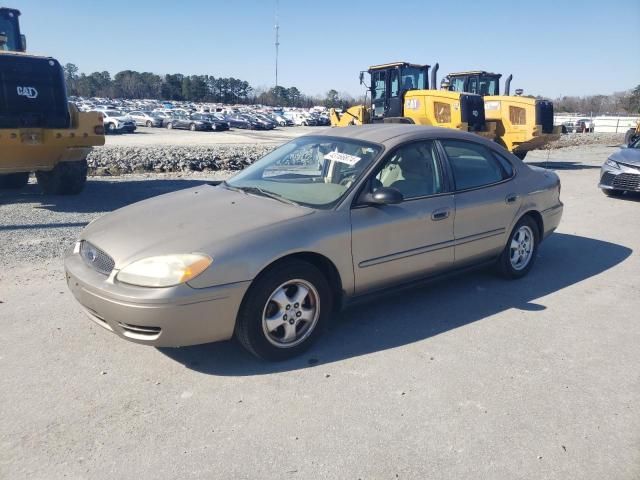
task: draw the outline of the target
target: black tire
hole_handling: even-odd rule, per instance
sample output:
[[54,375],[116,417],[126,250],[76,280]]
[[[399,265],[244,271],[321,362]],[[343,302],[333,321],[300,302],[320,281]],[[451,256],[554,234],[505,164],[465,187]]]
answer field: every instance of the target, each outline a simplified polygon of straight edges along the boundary
[[20,189],[24,187],[28,182],[29,176],[29,172],[17,172],[19,173],[3,174],[0,175],[0,189]]
[[528,152],[526,151],[516,151],[512,153],[521,160],[524,160]]
[[[316,266],[304,261],[291,259],[282,262],[259,275],[255,280],[245,295],[236,320],[235,335],[237,339],[244,348],[257,357],[265,360],[278,361],[285,360],[301,354],[309,348],[325,329],[329,322],[333,309],[333,296],[326,278]],[[309,327],[308,333],[301,335],[301,341],[294,346],[286,347],[279,347],[271,343],[263,326],[263,315],[271,303],[270,298],[275,291],[285,283],[294,279],[304,281],[312,285],[318,294],[319,310],[315,324]],[[302,322],[300,326],[305,327]]]
[[196,125],[192,123],[189,128],[192,131],[196,131]]
[[623,190],[611,189],[605,189],[603,188],[602,190],[605,195],[609,197],[618,197],[624,194],[624,192]]
[[110,134],[114,134],[116,133],[116,129],[115,124],[111,123],[107,123],[105,126],[105,129],[106,133]]
[[166,128],[169,129],[173,129],[173,124],[170,122],[168,122]]
[[36,172],[36,176],[38,183],[45,194],[60,195],[72,195],[79,194],[83,189],[85,185],[87,176],[87,163],[85,159],[80,161],[66,162],[58,163],[54,169],[50,171],[42,171]]
[[147,121],[146,123],[146,127],[150,127],[149,128],[153,126],[153,123],[151,121]]
[[[538,226],[531,216],[525,214],[514,227],[510,235],[503,251],[498,260],[497,265],[499,273],[505,278],[510,279],[518,279],[524,277],[530,271],[534,264],[537,256],[538,246],[540,240],[541,234],[538,230]],[[528,262],[521,268],[515,268],[511,260],[511,247],[516,235],[523,227],[528,228],[533,236],[533,245]]]

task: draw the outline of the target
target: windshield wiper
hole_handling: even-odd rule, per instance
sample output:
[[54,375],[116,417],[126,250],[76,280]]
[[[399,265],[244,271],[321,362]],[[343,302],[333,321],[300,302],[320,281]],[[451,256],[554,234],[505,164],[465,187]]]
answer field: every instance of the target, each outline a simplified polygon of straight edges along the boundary
[[226,181],[222,183],[226,187],[232,190],[239,191],[250,194],[258,195],[270,198],[292,205],[299,206],[299,204],[281,195],[274,192],[268,191],[256,186],[233,186],[229,184]]

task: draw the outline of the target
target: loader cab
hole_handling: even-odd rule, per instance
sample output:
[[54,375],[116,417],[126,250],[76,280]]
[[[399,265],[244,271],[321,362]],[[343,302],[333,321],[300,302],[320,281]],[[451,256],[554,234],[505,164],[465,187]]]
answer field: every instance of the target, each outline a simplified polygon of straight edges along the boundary
[[[403,117],[404,96],[407,91],[414,90],[425,90],[429,88],[428,81],[429,65],[419,65],[401,62],[386,64],[369,67],[371,100],[372,104],[371,119],[372,123],[381,122],[388,117]],[[364,83],[362,73],[360,83]]]
[[472,93],[484,96],[495,96],[500,95],[500,82],[501,74],[492,73],[484,71],[471,71],[449,74],[447,78],[448,82],[447,90],[458,92]]
[[20,15],[19,11],[15,9],[5,8],[0,8],[0,51],[23,52],[26,50],[26,39],[20,32],[19,23],[18,19]]

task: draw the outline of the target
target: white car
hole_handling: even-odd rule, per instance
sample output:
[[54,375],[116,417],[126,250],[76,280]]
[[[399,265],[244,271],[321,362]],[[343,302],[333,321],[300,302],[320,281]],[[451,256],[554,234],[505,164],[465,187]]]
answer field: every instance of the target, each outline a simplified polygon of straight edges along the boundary
[[131,117],[117,110],[110,109],[101,111],[103,115],[103,121],[106,134],[107,133],[120,133],[124,132],[129,133],[133,133],[136,129],[136,123]]

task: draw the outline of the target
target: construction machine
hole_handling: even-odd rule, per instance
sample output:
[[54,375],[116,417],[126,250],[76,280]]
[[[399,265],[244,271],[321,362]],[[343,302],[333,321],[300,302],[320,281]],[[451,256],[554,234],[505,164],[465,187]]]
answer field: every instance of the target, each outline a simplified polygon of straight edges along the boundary
[[334,109],[330,109],[331,125],[336,126],[360,125],[368,123],[411,123],[457,129],[477,133],[491,139],[495,138],[495,132],[485,120],[483,97],[476,94],[439,90],[435,88],[438,64],[430,71],[430,66],[413,64],[406,62],[396,62],[371,67],[366,71],[370,76],[370,84],[366,85],[364,78],[365,72],[360,72],[360,82],[369,90],[371,97],[371,106],[360,105],[352,107],[341,113]]
[[31,172],[35,172],[38,183],[46,194],[75,194],[81,191],[86,181],[87,169],[86,158],[93,146],[104,145],[104,128],[101,114],[96,112],[82,113],[72,104],[68,102],[63,71],[58,61],[52,58],[26,54],[26,40],[20,31],[19,19],[20,13],[17,9],[0,8],[0,188],[20,188],[27,184]]
[[477,94],[484,97],[484,109],[487,122],[494,122],[497,136],[496,141],[513,153],[521,158],[525,157],[528,151],[541,148],[550,142],[558,139],[561,133],[561,127],[554,127],[553,103],[548,100],[544,100],[522,96],[520,90],[516,90],[516,95],[510,95],[510,86],[513,76],[509,75],[505,82],[504,94],[500,95],[500,84],[501,74],[482,71],[468,71],[448,74],[443,80],[441,87],[451,92],[464,92]]

